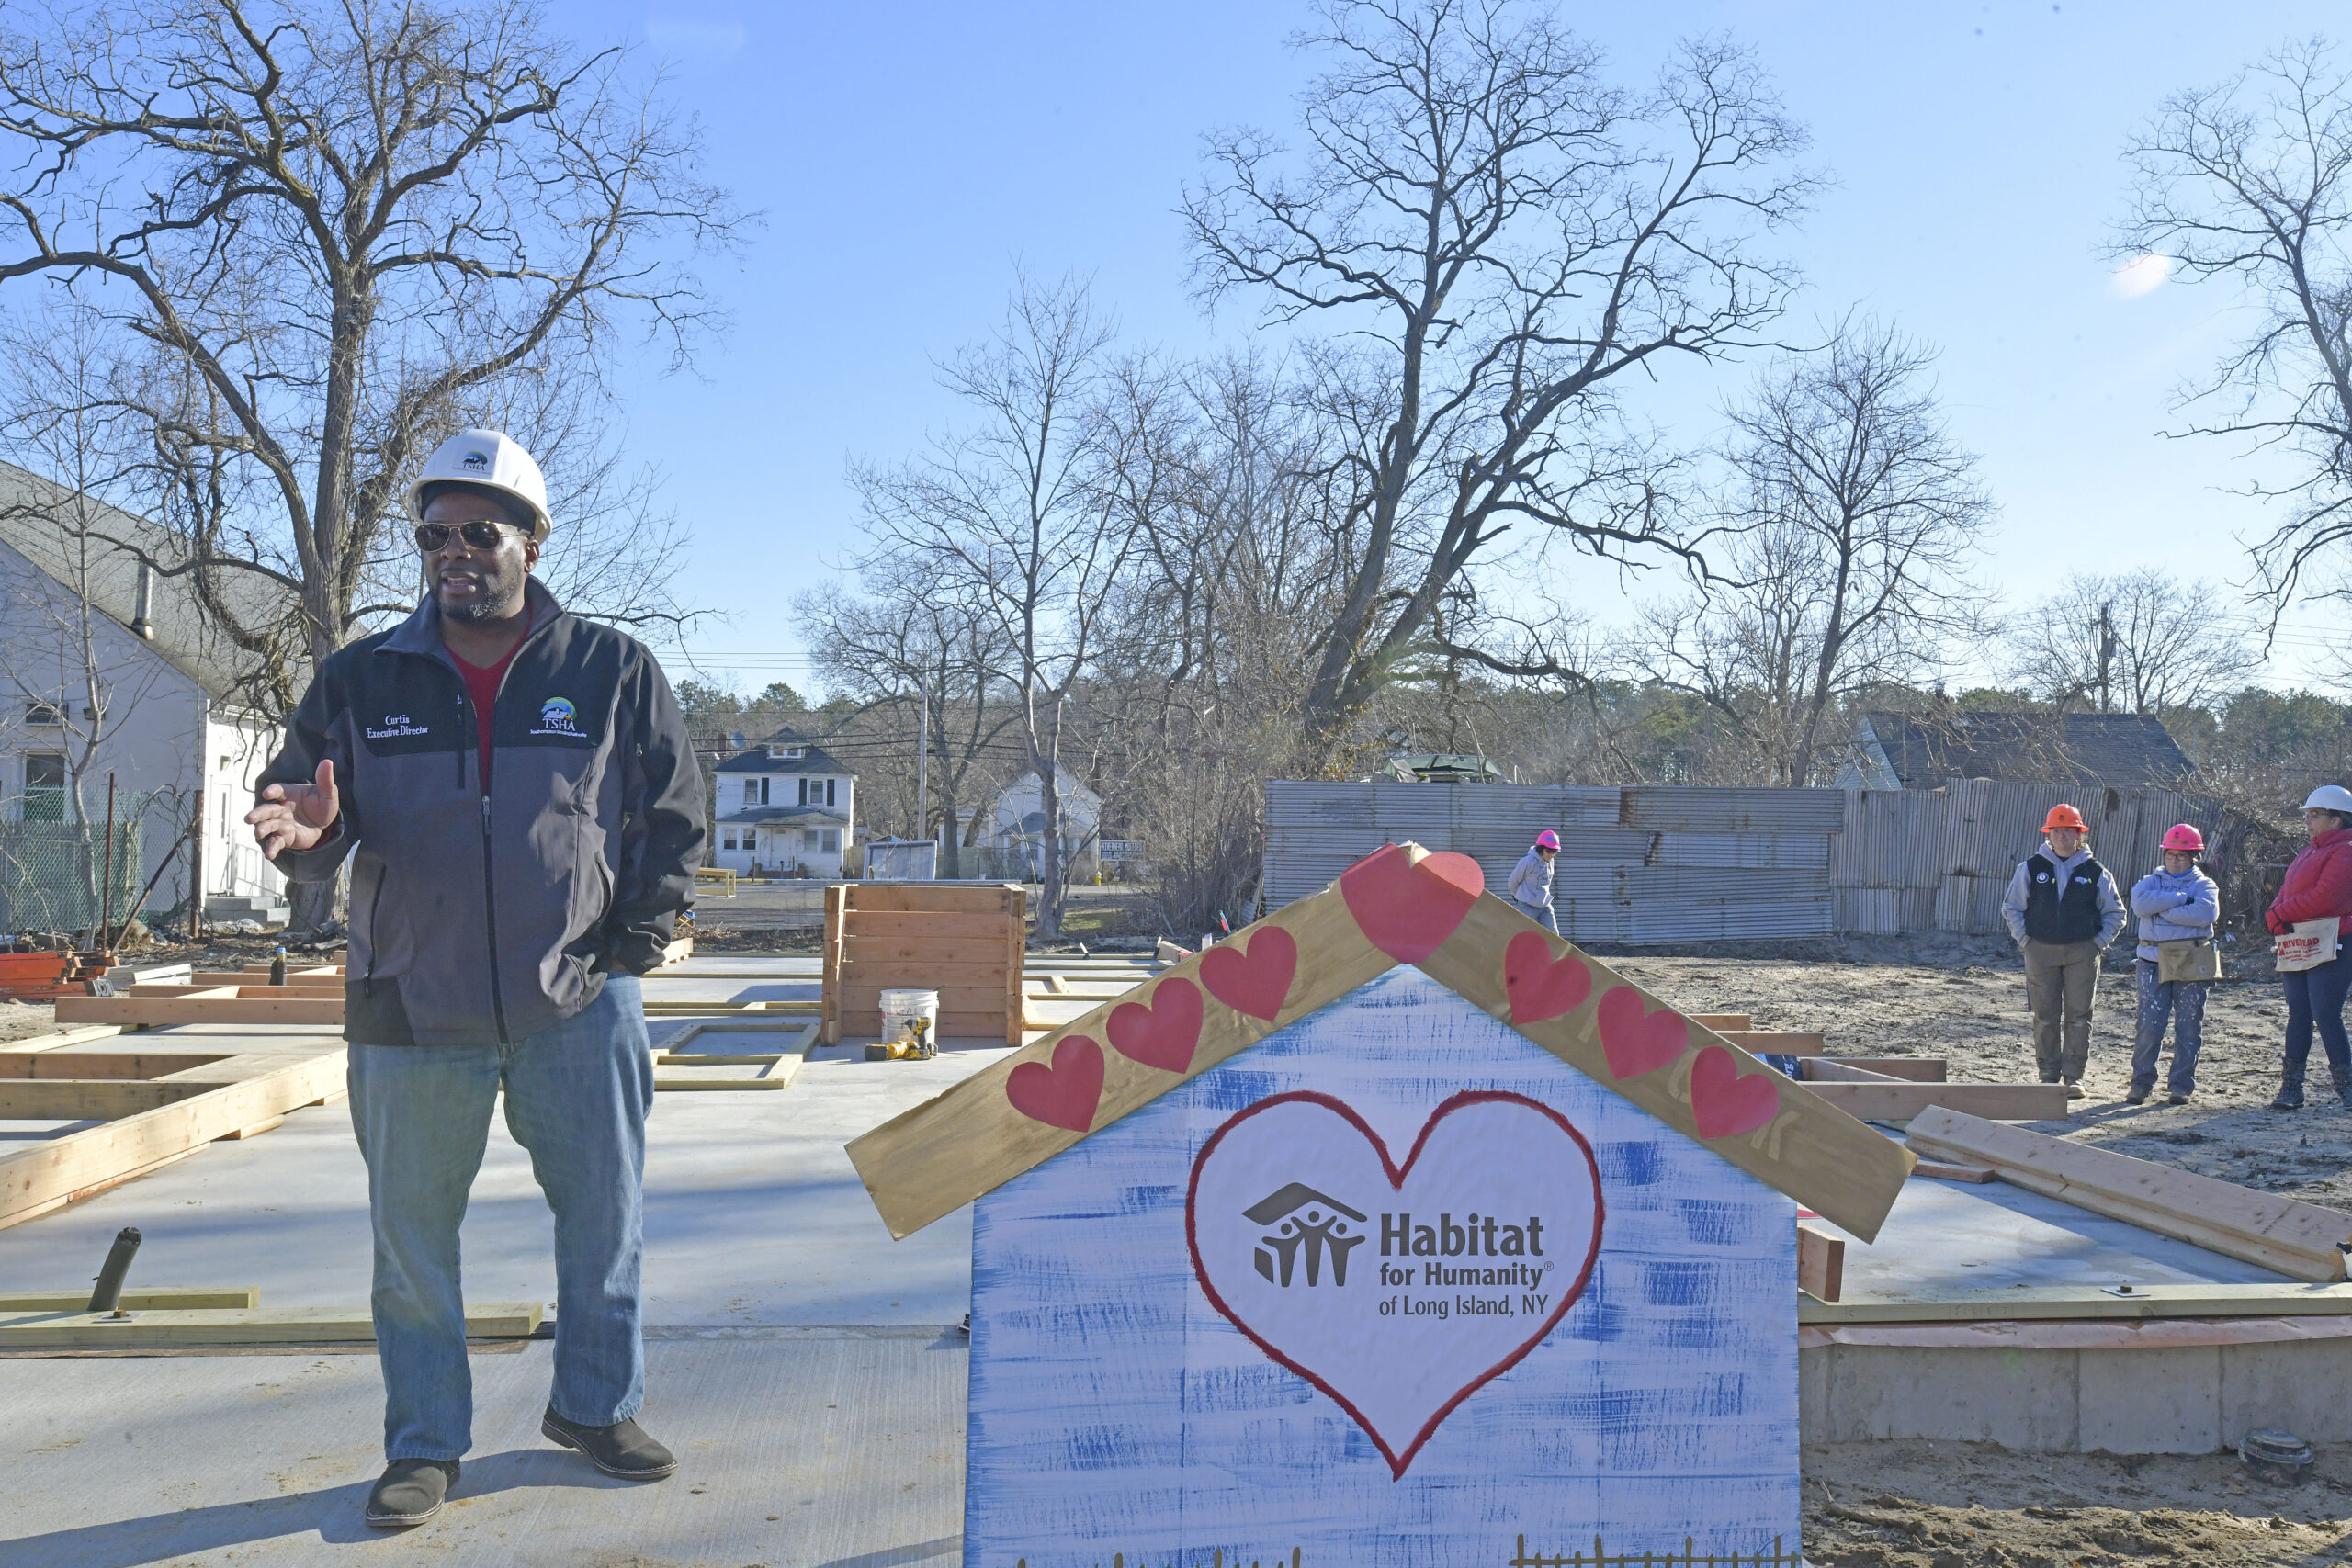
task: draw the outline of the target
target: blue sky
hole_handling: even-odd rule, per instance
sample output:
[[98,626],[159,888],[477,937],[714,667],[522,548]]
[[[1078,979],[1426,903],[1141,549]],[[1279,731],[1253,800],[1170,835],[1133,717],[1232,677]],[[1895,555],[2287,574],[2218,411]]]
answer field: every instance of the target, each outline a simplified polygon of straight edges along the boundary
[[[555,14],[584,43],[628,39],[668,62],[671,99],[703,119],[715,178],[767,218],[741,257],[706,269],[735,324],[686,377],[635,372],[621,386],[634,454],[657,465],[695,541],[686,594],[733,617],[691,639],[703,660],[750,687],[799,672],[787,602],[856,547],[857,515],[844,465],[909,452],[953,417],[932,366],[995,321],[1017,266],[1085,276],[1131,342],[1197,352],[1260,330],[1241,310],[1206,320],[1186,289],[1187,254],[1173,210],[1206,128],[1242,121],[1283,130],[1312,64],[1283,46],[1306,13],[1285,0],[1196,0],[1183,7],[1046,4],[642,7],[577,2]],[[1809,277],[1804,321],[1859,307],[1940,346],[1940,393],[2005,509],[1983,577],[2018,604],[2049,592],[2066,573],[2160,567],[2210,582],[2218,606],[2247,573],[2235,536],[2261,527],[2261,511],[2229,492],[2255,472],[2226,443],[2166,440],[2172,391],[2231,340],[2234,299],[2218,288],[2167,283],[2134,299],[2118,296],[2103,253],[2124,195],[2123,138],[2170,91],[2209,83],[2329,17],[2317,4],[2013,3],[1889,6],[1839,2],[1560,7],[1630,81],[1646,77],[1679,36],[1725,31],[1755,46],[1837,182],[1790,246]],[[1728,367],[1672,380],[1648,406],[1681,437],[1703,438],[1750,371]],[[2307,679],[2330,611],[2305,609],[2271,678]],[[1614,579],[1565,576],[1546,585],[1562,603],[1622,604]]]

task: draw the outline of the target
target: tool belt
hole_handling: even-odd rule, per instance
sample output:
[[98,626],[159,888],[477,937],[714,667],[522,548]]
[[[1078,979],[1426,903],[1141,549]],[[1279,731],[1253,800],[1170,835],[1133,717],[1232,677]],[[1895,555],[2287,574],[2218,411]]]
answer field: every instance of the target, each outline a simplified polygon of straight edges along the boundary
[[2211,939],[2166,940],[2156,943],[2158,953],[2158,978],[2160,983],[2216,981],[2222,976],[2217,945]]

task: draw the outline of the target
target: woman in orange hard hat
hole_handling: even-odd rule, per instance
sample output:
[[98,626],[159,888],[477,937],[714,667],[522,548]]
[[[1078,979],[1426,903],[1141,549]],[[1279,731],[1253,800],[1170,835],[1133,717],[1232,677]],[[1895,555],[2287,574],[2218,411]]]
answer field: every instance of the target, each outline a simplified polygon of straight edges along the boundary
[[2124,928],[2127,915],[2112,877],[2087,852],[2087,824],[2075,806],[2062,803],[2050,809],[2044,822],[2045,846],[2019,864],[2003,898],[2003,917],[2023,956],[2038,1069],[2043,1083],[2066,1082],[2070,1099],[2084,1096],[2079,1083],[2086,1066],[2100,953]]
[[2136,1026],[2128,1104],[2143,1104],[2154,1090],[2162,1043],[2168,1020],[2174,1030],[2173,1055],[2166,1087],[2169,1104],[2186,1104],[2195,1089],[2195,1067],[2201,1047],[2201,1022],[2208,989],[2220,970],[2212,939],[2220,911],[2218,886],[2197,866],[2205,840],[2195,827],[2182,822],[2169,829],[2161,839],[2162,864],[2134,885],[2129,902],[2139,924],[2135,967]]

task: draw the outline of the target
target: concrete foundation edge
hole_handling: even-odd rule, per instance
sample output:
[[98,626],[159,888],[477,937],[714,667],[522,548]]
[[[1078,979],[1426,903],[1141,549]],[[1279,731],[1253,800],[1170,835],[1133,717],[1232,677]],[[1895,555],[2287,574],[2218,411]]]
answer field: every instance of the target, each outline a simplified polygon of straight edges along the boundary
[[1834,1345],[1800,1349],[1801,1430],[1807,1442],[1910,1438],[1993,1442],[2024,1451],[2190,1454],[2233,1449],[2252,1428],[2285,1428],[2312,1442],[2352,1440],[2352,1404],[2341,1393],[2352,1377],[2352,1338],[2312,1341],[2125,1349],[1965,1348]]

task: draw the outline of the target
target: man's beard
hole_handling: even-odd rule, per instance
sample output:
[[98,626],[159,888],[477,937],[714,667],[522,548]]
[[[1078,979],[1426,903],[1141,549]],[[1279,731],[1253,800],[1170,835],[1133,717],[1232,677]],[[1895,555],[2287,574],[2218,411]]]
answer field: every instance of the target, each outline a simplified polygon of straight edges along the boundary
[[505,619],[514,614],[523,598],[524,591],[519,582],[510,589],[497,590],[485,581],[482,593],[472,602],[453,607],[445,602],[439,606],[445,619],[469,623],[480,623]]

